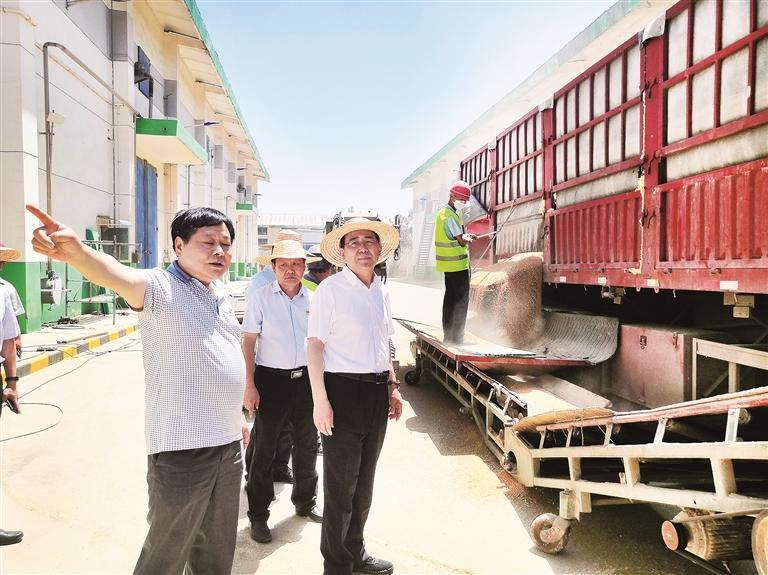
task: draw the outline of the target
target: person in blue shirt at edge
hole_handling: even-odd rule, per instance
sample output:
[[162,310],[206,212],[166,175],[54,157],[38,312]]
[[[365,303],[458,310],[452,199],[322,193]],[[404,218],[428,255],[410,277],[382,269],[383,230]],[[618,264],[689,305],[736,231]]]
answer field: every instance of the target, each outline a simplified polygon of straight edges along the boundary
[[332,264],[323,258],[320,249],[320,245],[314,245],[308,250],[312,255],[320,258],[319,260],[307,263],[307,271],[302,280],[302,284],[311,291],[315,291],[320,283],[325,279],[329,277],[333,274],[333,268]]
[[451,184],[448,203],[437,212],[434,238],[435,246],[436,270],[444,273],[445,292],[443,301],[442,314],[443,339],[445,343],[461,344],[463,340],[469,299],[470,284],[469,253],[468,245],[477,238],[474,234],[466,234],[459,213],[469,201],[471,193],[470,187],[466,182],[459,180]]
[[166,269],[136,269],[125,266],[110,256],[84,245],[76,232],[33,205],[26,208],[43,224],[34,231],[32,246],[36,252],[74,267],[90,282],[113,290],[138,312],[145,371],[145,432],[147,448],[148,518],[149,528],[134,574],[231,573],[235,550],[242,475],[242,442],[248,443],[248,426],[242,414],[246,377],[245,365],[240,342],[241,331],[227,292],[217,281],[228,271],[233,256],[234,224],[220,211],[206,207],[189,208],[176,214],[170,228],[176,260]]
[[[11,301],[15,316],[18,317],[25,314],[25,309],[14,285],[0,277],[0,288],[4,288],[8,291]],[[21,255],[19,251],[11,248],[0,242],[0,273],[4,268],[6,263],[18,259]],[[21,336],[19,335],[15,341],[15,346],[17,358],[21,359],[22,353],[22,349]]]
[[[280,483],[293,484],[294,479],[290,464],[290,459],[293,443],[290,423],[283,430],[279,438],[277,450],[273,464],[273,480]],[[251,278],[245,290],[246,308],[251,299],[254,290],[274,282],[276,277],[271,265],[264,265],[260,271]],[[301,236],[298,232],[288,229],[280,229],[276,236],[275,244],[263,244],[267,248],[273,248],[279,241],[290,240],[302,242]],[[253,425],[251,429],[249,443],[245,455],[246,483],[256,442],[255,437],[257,426]],[[255,263],[259,263],[258,256]]]

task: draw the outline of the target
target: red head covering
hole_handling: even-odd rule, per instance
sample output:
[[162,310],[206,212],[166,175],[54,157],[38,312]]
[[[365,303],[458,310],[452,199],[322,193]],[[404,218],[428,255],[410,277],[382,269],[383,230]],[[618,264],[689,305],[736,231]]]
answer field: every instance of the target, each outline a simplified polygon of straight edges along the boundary
[[458,180],[451,185],[450,190],[450,196],[460,201],[467,201],[470,199],[471,191],[469,184],[466,181]]

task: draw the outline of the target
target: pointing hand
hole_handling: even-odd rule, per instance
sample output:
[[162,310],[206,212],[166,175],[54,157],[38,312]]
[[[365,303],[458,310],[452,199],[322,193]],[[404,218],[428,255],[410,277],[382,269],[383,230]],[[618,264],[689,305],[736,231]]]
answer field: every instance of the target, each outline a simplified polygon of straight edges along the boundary
[[48,257],[65,262],[69,262],[83,249],[83,245],[77,234],[70,228],[52,218],[49,214],[32,205],[27,205],[26,209],[38,219],[42,225],[34,230],[32,244],[35,251]]

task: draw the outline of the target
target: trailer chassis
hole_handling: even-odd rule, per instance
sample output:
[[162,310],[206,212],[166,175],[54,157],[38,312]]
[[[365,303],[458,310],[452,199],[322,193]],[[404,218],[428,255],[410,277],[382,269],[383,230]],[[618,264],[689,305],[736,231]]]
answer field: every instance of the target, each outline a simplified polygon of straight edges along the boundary
[[[487,447],[516,480],[527,487],[546,487],[560,490],[559,514],[542,514],[533,521],[530,532],[537,546],[546,553],[558,553],[565,548],[573,523],[595,506],[614,504],[658,503],[681,507],[679,515],[662,525],[662,535],[666,546],[714,573],[726,573],[721,567],[726,559],[748,558],[750,551],[760,575],[768,575],[768,437],[768,386],[654,409],[526,425],[527,406],[524,399],[470,362],[458,358],[434,339],[420,332],[410,346],[416,361],[415,369],[406,374],[406,384],[415,385],[430,376],[439,382],[473,418]],[[743,438],[739,429],[749,429]]]

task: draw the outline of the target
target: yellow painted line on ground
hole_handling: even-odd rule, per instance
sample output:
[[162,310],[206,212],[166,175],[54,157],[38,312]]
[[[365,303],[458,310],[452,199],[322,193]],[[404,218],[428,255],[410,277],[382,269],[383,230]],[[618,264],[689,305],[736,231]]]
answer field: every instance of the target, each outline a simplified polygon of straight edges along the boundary
[[[58,349],[57,351],[48,353],[31,359],[22,363],[19,367],[29,368],[29,374],[34,373],[58,362],[50,360],[61,351],[61,361],[74,358],[80,353],[77,346],[66,346]],[[138,325],[133,325],[120,330],[110,332],[104,336],[93,338],[85,342],[86,347],[90,350],[94,349],[109,341],[113,341],[138,330]]]
[[78,352],[76,346],[65,346],[67,347],[63,347],[59,348],[59,351],[61,351],[65,359],[71,358],[78,354]]
[[44,356],[37,357],[31,360],[29,364],[31,373],[41,370],[49,365],[49,359],[47,355],[42,355]]

